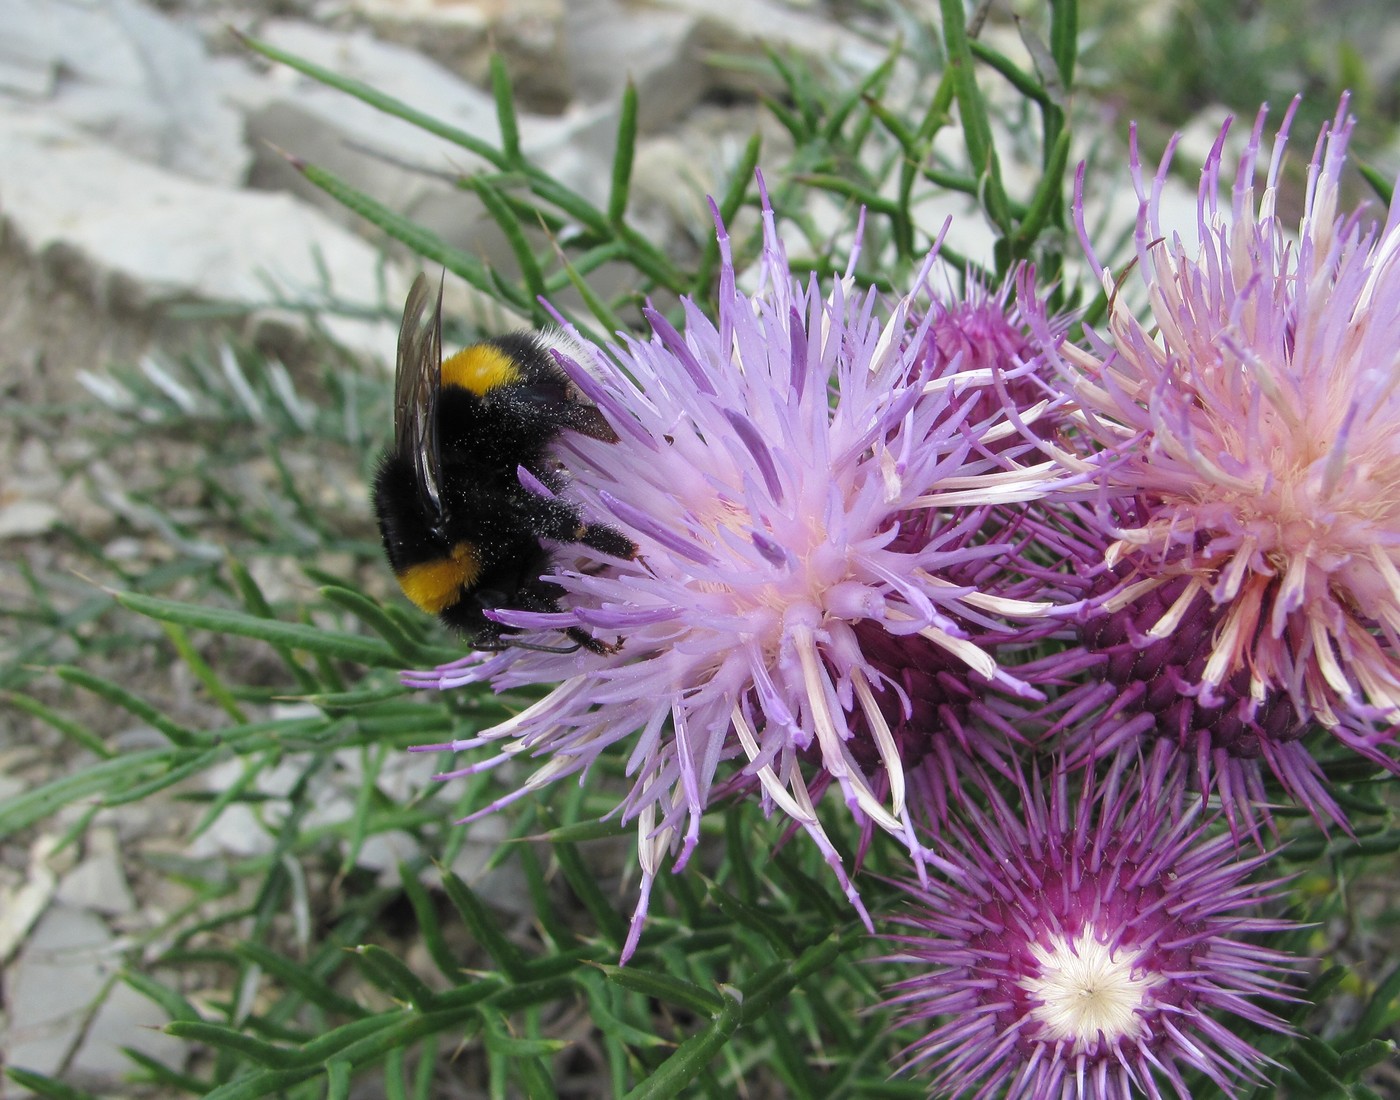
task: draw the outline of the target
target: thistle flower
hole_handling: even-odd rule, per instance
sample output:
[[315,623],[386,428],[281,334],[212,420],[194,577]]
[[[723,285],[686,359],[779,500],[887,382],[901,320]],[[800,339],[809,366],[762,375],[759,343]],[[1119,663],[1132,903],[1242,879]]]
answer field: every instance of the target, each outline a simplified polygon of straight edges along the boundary
[[[1029,745],[1025,696],[1013,695],[969,669],[953,654],[923,638],[891,634],[872,621],[855,627],[866,660],[901,691],[877,695],[883,720],[897,748],[910,804],[918,811],[923,828],[935,828],[960,801],[964,775],[982,766],[1009,776],[1014,754]],[[978,448],[993,453],[1009,448],[1025,451],[1026,440],[1056,435],[1063,426],[1067,402],[1046,383],[1050,372],[1022,302],[1040,306],[1032,267],[1022,265],[994,289],[975,279],[961,292],[934,293],[926,307],[915,362],[934,386],[940,378],[977,379],[980,388],[964,390],[974,404],[969,418],[998,425],[978,437]],[[983,536],[1011,550],[1007,559],[970,558],[946,565],[942,577],[961,588],[1014,601],[1065,606],[1073,600],[1066,592],[1057,547],[1043,543],[1023,526],[1024,503],[988,515]],[[978,633],[977,644],[1008,668],[1036,642],[1064,628],[1062,619],[1019,620],[1008,629]],[[849,748],[883,798],[887,793],[868,720],[858,711],[852,715]],[[897,545],[912,548],[927,544],[945,518],[928,510],[904,515]],[[1067,316],[1042,316],[1043,328],[1062,337],[1068,329]],[[830,783],[830,775],[819,772],[810,785],[814,795]],[[871,823],[867,821],[859,856],[871,840]]]
[[[1394,768],[1385,750],[1400,715],[1400,359],[1400,205],[1393,206],[1383,228],[1364,224],[1360,212],[1338,216],[1340,178],[1352,125],[1344,101],[1315,146],[1298,238],[1293,241],[1276,209],[1283,156],[1296,101],[1284,116],[1258,200],[1253,186],[1266,116],[1261,110],[1237,170],[1228,207],[1218,197],[1228,122],[1203,167],[1195,240],[1185,240],[1160,225],[1160,200],[1175,141],[1151,180],[1145,180],[1134,137],[1131,167],[1139,199],[1136,268],[1147,289],[1151,315],[1145,323],[1134,317],[1087,241],[1081,186],[1075,214],[1091,260],[1112,295],[1107,339],[1090,334],[1088,349],[1059,344],[1058,355],[1082,413],[1084,433],[1100,448],[1105,500],[1097,515],[1107,540],[1102,606],[1111,616],[1088,641],[1117,653],[1108,666],[1119,690],[1129,681],[1191,700],[1144,724],[1195,749],[1200,768],[1254,796],[1262,794],[1257,763],[1235,764],[1260,758],[1319,819],[1341,819],[1298,739],[1316,722],[1372,761]],[[1089,723],[1082,732],[1106,749],[1123,738]],[[1137,718],[1158,711],[1146,700]]]
[[891,986],[888,1004],[900,1010],[898,1023],[928,1030],[904,1051],[902,1071],[931,1071],[937,1095],[1102,1100],[1159,1095],[1162,1083],[1188,1097],[1187,1075],[1200,1072],[1231,1096],[1239,1083],[1263,1081],[1258,1065],[1269,1060],[1219,1019],[1223,1013],[1262,1028],[1286,1032],[1286,1024],[1251,998],[1293,998],[1296,962],[1281,952],[1251,942],[1251,937],[1295,928],[1289,921],[1256,916],[1255,909],[1280,895],[1280,882],[1254,880],[1267,854],[1239,860],[1233,840],[1203,819],[1204,800],[1185,794],[1180,757],[1162,744],[1144,764],[1120,756],[1102,780],[1086,769],[1076,799],[1064,767],[1020,777],[1015,807],[986,786],[987,809],[972,807],[948,822],[936,843],[937,878],[926,886],[905,882],[911,905],[895,922],[910,931],[889,936],[898,951],[882,961],[901,963],[914,972]]
[[[983,536],[988,509],[1043,493],[1050,464],[1024,468],[1017,460],[1030,446],[990,451],[979,441],[1009,434],[1004,412],[973,413],[984,380],[945,370],[935,383],[919,352],[928,323],[911,324],[912,292],[885,313],[875,292],[855,292],[851,269],[826,292],[813,280],[795,287],[765,195],[758,290],[739,292],[727,235],[716,214],[722,262],[717,320],[685,304],[684,334],[650,310],[651,339],[624,338],[622,346],[585,364],[561,364],[617,431],[617,444],[575,436],[567,441],[572,496],[588,515],[624,531],[640,548],[636,560],[624,563],[572,546],[553,577],[565,591],[558,615],[499,611],[499,620],[524,631],[581,627],[622,643],[614,655],[509,649],[406,677],[409,684],[443,688],[487,680],[500,690],[541,683],[559,683],[543,701],[477,737],[425,749],[471,750],[500,742],[497,754],[444,776],[471,774],[523,755],[545,759],[519,789],[479,811],[483,814],[590,765],[607,747],[627,740],[631,788],[618,811],[638,825],[642,888],[623,958],[635,949],[655,875],[669,850],[679,871],[698,842],[700,817],[735,768],[756,780],[768,809],[781,809],[812,837],[867,924],[857,892],[814,811],[807,774],[830,777],[853,814],[905,839],[917,856],[898,750],[885,717],[891,699],[908,708],[899,679],[871,658],[873,636],[931,646],[964,672],[1012,693],[1035,696],[976,643],[978,632],[1006,630],[1006,619],[1041,615],[1038,602],[990,595],[946,578],[952,566],[1011,559],[1012,548]],[[922,287],[935,258],[931,255],[915,286]]]

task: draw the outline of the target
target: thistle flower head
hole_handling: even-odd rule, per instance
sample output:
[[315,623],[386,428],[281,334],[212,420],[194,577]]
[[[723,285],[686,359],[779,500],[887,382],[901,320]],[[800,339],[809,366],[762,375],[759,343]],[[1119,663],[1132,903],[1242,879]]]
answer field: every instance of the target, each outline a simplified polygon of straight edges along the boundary
[[989,446],[1024,444],[1026,436],[1048,434],[1061,426],[1065,402],[1048,383],[1051,369],[1041,349],[1042,341],[1063,339],[1069,327],[1067,315],[1045,315],[1035,284],[1034,268],[1022,264],[995,289],[976,279],[970,280],[965,293],[936,296],[930,304],[922,352],[935,379],[949,369],[966,378],[979,378],[983,384],[980,410],[984,416],[1002,413],[1007,421],[1001,437],[983,440]]
[[1255,916],[1257,907],[1277,896],[1279,883],[1254,880],[1264,854],[1240,861],[1233,841],[1202,820],[1203,801],[1186,796],[1178,757],[1162,746],[1139,771],[1122,756],[1102,780],[1085,770],[1077,798],[1065,768],[1021,777],[1014,807],[987,785],[987,807],[949,821],[935,845],[939,875],[926,886],[906,883],[911,907],[896,921],[909,931],[889,937],[898,952],[886,959],[912,971],[889,990],[902,1024],[928,1030],[905,1051],[905,1069],[931,1071],[937,1095],[1109,1100],[1159,1094],[1163,1082],[1188,1096],[1187,1075],[1200,1072],[1231,1096],[1240,1082],[1258,1080],[1259,1051],[1221,1022],[1223,1013],[1263,1028],[1286,1030],[1284,1023],[1250,998],[1291,997],[1292,959],[1251,941],[1252,936],[1293,928],[1289,922]]
[[1004,410],[984,411],[977,401],[986,381],[946,369],[935,379],[919,355],[929,322],[911,322],[914,292],[885,309],[876,293],[856,291],[850,273],[825,290],[816,279],[795,286],[765,197],[759,287],[751,295],[738,290],[727,233],[718,225],[722,262],[717,319],[685,304],[683,334],[652,310],[650,340],[630,339],[586,364],[562,364],[616,430],[618,442],[568,438],[569,493],[587,516],[615,526],[638,545],[637,559],[625,563],[570,546],[554,577],[565,592],[559,614],[499,612],[499,620],[524,631],[580,627],[621,645],[612,655],[511,650],[408,676],[408,683],[445,688],[486,679],[499,689],[552,681],[560,686],[522,714],[472,739],[427,748],[471,749],[502,742],[498,755],[450,774],[473,772],[521,755],[545,759],[521,789],[482,812],[590,765],[606,747],[627,740],[632,786],[619,811],[638,825],[643,890],[626,953],[635,946],[653,879],[666,852],[679,849],[679,870],[699,839],[699,822],[729,761],[737,758],[770,807],[784,811],[815,840],[857,908],[860,900],[813,809],[807,773],[828,776],[854,814],[915,844],[904,795],[903,766],[885,714],[914,705],[871,639],[893,638],[931,647],[964,673],[1013,693],[1034,694],[978,644],[977,635],[1044,611],[1035,601],[997,596],[949,579],[953,567],[1012,560],[1010,550],[983,532],[989,508],[1043,493],[1047,469],[1019,464],[1029,446],[991,451],[980,440],[1007,435]]
[[[1120,498],[1101,510],[1113,580],[1102,604],[1118,620],[1106,626],[1105,644],[1127,643],[1141,651],[1168,640],[1154,660],[1174,670],[1169,690],[1192,698],[1171,734],[1202,738],[1199,749],[1231,758],[1262,756],[1293,791],[1316,791],[1298,748],[1284,750],[1314,721],[1378,763],[1400,713],[1400,432],[1400,204],[1380,229],[1338,211],[1340,179],[1352,125],[1344,103],[1318,140],[1309,169],[1304,215],[1294,237],[1277,211],[1283,155],[1296,102],[1285,115],[1256,195],[1265,114],[1261,111],[1234,176],[1229,203],[1221,201],[1225,129],[1203,167],[1195,234],[1186,239],[1160,224],[1161,195],[1173,149],[1169,149],[1153,179],[1145,178],[1134,141],[1132,168],[1140,203],[1135,268],[1146,287],[1151,316],[1139,321],[1117,293],[1119,280],[1097,263],[1083,227],[1082,191],[1076,208],[1082,238],[1113,300],[1106,337],[1090,334],[1088,349],[1061,344],[1058,351],[1087,435],[1099,448],[1106,495]],[[1316,816],[1339,816],[1309,797]]]

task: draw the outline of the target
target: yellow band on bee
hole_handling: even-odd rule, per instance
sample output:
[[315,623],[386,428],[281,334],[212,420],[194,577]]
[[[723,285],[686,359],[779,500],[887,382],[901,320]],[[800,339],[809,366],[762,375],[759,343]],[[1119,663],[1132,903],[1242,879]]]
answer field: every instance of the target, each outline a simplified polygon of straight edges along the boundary
[[490,344],[478,344],[464,349],[444,360],[441,367],[441,379],[444,386],[455,385],[481,396],[496,388],[516,382],[520,376],[520,368],[512,358],[500,349]]
[[437,614],[456,603],[464,588],[470,588],[475,582],[481,570],[479,557],[475,547],[465,541],[453,547],[450,556],[434,561],[412,565],[396,575],[404,593],[411,602],[427,613]]

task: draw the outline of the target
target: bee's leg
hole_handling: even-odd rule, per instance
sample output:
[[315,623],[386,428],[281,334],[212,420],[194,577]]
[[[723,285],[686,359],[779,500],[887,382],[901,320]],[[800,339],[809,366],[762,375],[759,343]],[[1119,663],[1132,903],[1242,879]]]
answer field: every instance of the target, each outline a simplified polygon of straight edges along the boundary
[[620,532],[605,524],[592,523],[578,525],[574,541],[582,543],[611,556],[629,560],[637,557],[638,549],[633,542]]
[[586,523],[581,518],[575,506],[561,499],[540,497],[531,495],[519,502],[521,516],[539,537],[562,543],[581,543],[608,555],[626,559],[635,558],[638,549],[631,540],[607,525]]
[[596,654],[606,656],[618,652],[622,647],[621,641],[614,643],[606,643],[595,638],[579,627],[571,627],[563,632],[576,643],[575,649],[580,646]]
[[[574,626],[560,630],[575,644],[564,646],[557,646],[513,640],[508,635],[502,638],[503,645],[543,652],[567,654],[582,648],[600,655],[606,655],[616,652],[621,646],[601,642],[590,635],[582,627]],[[546,613],[559,611],[558,599],[563,593],[563,588],[552,582],[538,579],[532,584],[523,585],[516,596],[516,602],[520,609]]]

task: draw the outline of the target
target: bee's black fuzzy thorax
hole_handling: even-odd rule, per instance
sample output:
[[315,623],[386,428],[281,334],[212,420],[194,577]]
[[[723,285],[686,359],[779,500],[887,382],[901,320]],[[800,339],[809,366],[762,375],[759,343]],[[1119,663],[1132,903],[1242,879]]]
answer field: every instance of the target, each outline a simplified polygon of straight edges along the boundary
[[[416,605],[470,636],[478,646],[529,645],[510,638],[516,631],[485,618],[487,609],[557,612],[564,589],[543,577],[554,569],[548,544],[584,544],[612,557],[631,558],[637,553],[633,541],[609,526],[584,522],[577,507],[560,496],[534,493],[519,482],[523,467],[552,494],[562,494],[568,475],[551,448],[562,431],[571,430],[612,443],[618,438],[599,411],[584,399],[552,356],[548,340],[535,332],[515,333],[464,349],[444,362],[440,356],[440,312],[429,317],[426,282],[421,275],[410,292],[400,333],[394,443],[381,460],[374,483],[374,505],[385,553],[405,594]],[[575,627],[564,631],[574,645],[605,653],[614,649]]]

